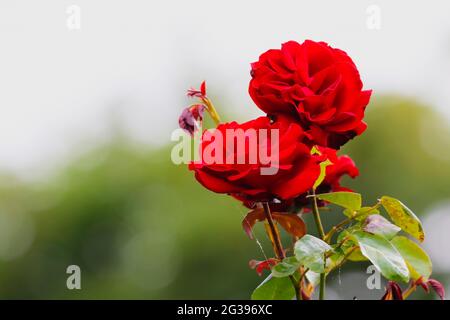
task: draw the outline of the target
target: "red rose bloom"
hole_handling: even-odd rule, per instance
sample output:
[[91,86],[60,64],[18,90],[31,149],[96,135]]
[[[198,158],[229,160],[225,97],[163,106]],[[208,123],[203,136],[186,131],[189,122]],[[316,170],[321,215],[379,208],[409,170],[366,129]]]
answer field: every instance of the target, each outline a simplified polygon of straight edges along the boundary
[[326,167],[326,174],[324,180],[319,187],[320,192],[352,191],[353,190],[341,186],[340,181],[343,176],[347,175],[352,178],[354,178],[359,175],[359,171],[354,162],[350,157],[346,155],[338,156],[336,151],[332,149],[328,148],[320,148],[320,151],[325,154],[328,159],[333,163]]
[[[324,160],[324,156],[311,155],[310,147],[304,144],[305,134],[302,128],[296,123],[279,122],[273,123],[266,117],[262,117],[240,124],[233,122],[220,124],[212,135],[210,131],[203,132],[200,148],[202,159],[189,165],[190,170],[195,171],[195,177],[205,188],[218,193],[226,193],[245,201],[271,201],[275,199],[284,200],[294,198],[312,188],[320,173],[319,163]],[[227,136],[227,130],[243,130],[245,134],[245,163],[237,163],[236,159],[239,158],[238,143],[234,142],[234,148],[228,148],[231,138]],[[270,164],[263,162],[259,154],[255,162],[249,161],[249,157],[255,154],[255,149],[251,148],[251,130],[257,133],[257,155],[262,151],[277,160]],[[215,148],[214,156],[223,152],[224,160],[211,163],[205,159],[206,151]],[[276,174],[261,174],[261,168],[276,167]],[[278,141],[272,141],[275,136],[271,134],[271,129],[278,129]],[[267,138],[261,138],[258,133],[262,130],[268,130]],[[272,148],[272,143],[277,143],[277,148]],[[220,140],[216,135],[222,136]]]
[[281,50],[277,49],[270,50],[262,54],[257,62],[251,65],[251,71],[252,79],[249,86],[249,92],[256,105],[265,112],[276,119],[288,117],[291,121],[299,122],[308,133],[313,142],[322,146],[338,148],[356,135],[360,134],[367,128],[363,120],[365,108],[369,102],[371,90],[362,90],[362,84],[358,70],[352,60],[344,51],[333,48],[323,42],[316,42],[307,40],[302,44],[292,41],[283,44]]
[[[359,171],[354,162],[350,157],[346,155],[338,156],[336,150],[329,148],[320,147],[319,150],[323,154],[323,158],[331,161],[333,163],[326,167],[326,173],[324,181],[317,187],[316,193],[323,193],[343,191],[352,192],[352,190],[341,185],[341,178],[347,175],[352,178],[359,176]],[[305,213],[310,211],[309,208],[311,203],[310,199],[306,197],[308,193],[304,193],[297,197],[291,199],[269,203],[271,210],[277,212],[297,212],[303,208]],[[242,202],[244,206],[251,208],[255,207],[256,202],[237,196],[235,196],[236,199]],[[319,206],[324,206],[325,202],[319,200]]]
[[[326,158],[333,163],[326,167],[326,173],[325,178],[321,184],[317,187],[316,192],[318,194],[323,193],[343,191],[353,192],[351,189],[341,186],[340,180],[346,175],[352,178],[354,178],[359,175],[359,171],[354,162],[350,157],[346,155],[338,156],[336,150],[329,148],[320,147],[319,150]],[[303,208],[308,212],[311,203],[310,199],[306,198],[307,194],[303,194],[295,199],[291,206],[295,212]],[[318,201],[319,206],[325,206],[326,202],[322,201]]]

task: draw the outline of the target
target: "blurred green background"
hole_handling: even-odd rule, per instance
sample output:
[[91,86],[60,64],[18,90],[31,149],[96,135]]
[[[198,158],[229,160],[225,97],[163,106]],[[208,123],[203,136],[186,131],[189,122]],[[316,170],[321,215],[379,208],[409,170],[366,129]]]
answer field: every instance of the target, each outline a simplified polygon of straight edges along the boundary
[[[18,298],[41,299],[45,298],[146,299],[246,299],[262,279],[247,266],[250,259],[263,259],[263,253],[257,243],[247,238],[240,225],[246,209],[229,197],[212,193],[199,185],[185,165],[175,166],[170,159],[171,145],[156,149],[136,142],[119,133],[108,142],[86,152],[74,151],[74,157],[59,171],[34,181],[23,181],[4,171],[0,176],[0,298]],[[342,152],[352,156],[360,169],[360,176],[354,180],[345,180],[346,185],[362,193],[369,203],[384,194],[400,198],[423,219],[437,206],[450,199],[450,138],[448,124],[429,107],[406,98],[388,96],[375,97],[368,108],[366,120],[368,128],[365,134],[349,143]],[[380,298],[383,290],[369,291],[365,286],[367,265],[355,263],[331,278],[330,298]],[[66,285],[66,267],[73,264],[81,267],[81,290],[67,290]],[[450,272],[444,263],[434,277],[448,285]],[[338,212],[331,211],[323,213],[323,218],[328,226],[342,218]],[[265,239],[261,226],[257,226],[256,233],[266,254],[271,255],[271,249]],[[432,248],[431,253],[438,251],[443,255],[449,254],[446,248]],[[427,236],[433,237],[433,226],[426,226]],[[355,275],[349,280],[344,273]],[[424,297],[420,292],[413,297]],[[314,226],[308,228],[314,233]]]

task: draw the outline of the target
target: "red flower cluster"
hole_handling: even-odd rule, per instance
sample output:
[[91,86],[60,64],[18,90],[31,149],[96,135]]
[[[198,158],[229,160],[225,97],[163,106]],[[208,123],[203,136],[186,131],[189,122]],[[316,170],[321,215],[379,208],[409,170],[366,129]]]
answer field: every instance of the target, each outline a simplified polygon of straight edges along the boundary
[[[272,123],[268,117],[261,117],[241,124],[232,122],[219,125],[213,134],[209,131],[205,131],[202,138],[200,149],[203,156],[202,161],[191,163],[189,168],[195,171],[196,178],[203,186],[217,193],[229,193],[244,200],[259,201],[270,201],[274,199],[287,200],[294,198],[308,191],[316,180],[320,173],[320,162],[324,160],[324,156],[311,155],[310,148],[304,143],[305,133],[297,123],[279,122]],[[230,129],[234,132],[240,132],[248,136],[255,132],[258,148],[251,148],[249,138],[246,142],[243,161],[238,162],[237,141],[239,136],[227,134]],[[271,158],[276,159],[275,163],[266,163],[260,153],[262,150],[271,149],[274,137],[269,135],[272,129],[278,130],[278,138],[276,143],[278,151],[268,150]],[[206,159],[208,149],[215,151],[213,162]],[[268,169],[272,167],[275,174],[264,175],[260,169],[264,168]],[[267,130],[267,137],[262,137],[258,134],[263,130]],[[235,140],[233,149],[229,150],[231,139]],[[255,161],[251,161],[252,151],[255,155]],[[218,158],[218,153],[222,154]]]
[[[242,201],[250,208],[256,202],[268,202],[272,206],[282,207],[282,209],[302,207],[307,202],[306,195],[312,188],[320,175],[322,162],[328,159],[325,178],[317,188],[318,192],[324,192],[348,190],[340,185],[341,176],[347,175],[353,178],[358,175],[358,170],[350,156],[337,156],[337,150],[350,139],[362,133],[367,126],[363,121],[365,108],[369,101],[371,91],[362,90],[362,84],[358,71],[350,57],[343,51],[330,47],[327,43],[308,40],[301,44],[291,41],[283,44],[281,49],[270,50],[261,55],[258,61],[252,64],[249,92],[253,102],[268,115],[240,124],[235,122],[220,124],[213,133],[208,130],[203,133],[200,150],[202,155],[201,160],[190,164],[189,168],[194,171],[197,179],[203,186],[215,192],[229,194]],[[206,90],[204,84],[200,90],[190,90],[188,94],[192,97],[199,95],[206,97]],[[228,135],[229,130],[241,133],[241,151],[237,135]],[[270,155],[274,160],[269,164],[261,155],[261,149],[265,156]],[[262,169],[273,168],[273,174],[263,174]],[[204,157],[205,153],[209,154],[215,161]],[[259,134],[262,131],[271,133],[264,136]]]
[[300,123],[310,134],[311,140],[317,144],[334,148],[339,147],[355,136],[360,134],[366,129],[366,125],[362,120],[364,116],[364,110],[370,99],[371,91],[363,91],[359,73],[351,58],[342,50],[332,48],[326,43],[307,40],[302,44],[292,41],[283,44],[281,50],[270,50],[262,54],[257,62],[253,63],[251,71],[252,78],[249,88],[250,95],[258,107],[268,114],[280,118],[287,118],[291,121]]

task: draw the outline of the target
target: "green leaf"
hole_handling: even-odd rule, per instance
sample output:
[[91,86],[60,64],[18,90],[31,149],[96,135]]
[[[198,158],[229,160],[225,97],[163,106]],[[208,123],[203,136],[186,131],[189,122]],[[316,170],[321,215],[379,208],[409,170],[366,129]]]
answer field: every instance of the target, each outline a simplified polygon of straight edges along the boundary
[[327,273],[331,272],[335,268],[342,263],[345,257],[345,253],[341,250],[336,250],[328,257],[326,262],[325,273]]
[[356,211],[348,209],[345,209],[343,212],[346,216],[350,218],[355,217],[355,220],[360,221],[361,221],[367,218],[368,215],[373,214],[380,214],[379,210],[377,208],[371,207],[362,207],[362,208]]
[[333,193],[326,193],[317,195],[318,198],[340,206],[350,210],[355,211],[361,209],[362,199],[360,194],[351,192],[335,192]]
[[294,252],[296,257],[298,261],[306,267],[313,271],[320,273],[324,272],[324,256],[326,252],[332,250],[331,246],[322,240],[310,235],[305,235],[299,240],[295,243]]
[[382,273],[384,277],[390,280],[407,282],[409,279],[409,271],[405,261],[402,256],[389,241],[382,237],[383,236],[376,235],[361,231],[357,231],[353,234],[357,240],[361,250],[361,253],[369,259],[378,270]]
[[326,160],[320,163],[320,173],[313,186],[314,190],[315,189],[322,183],[325,178],[326,174],[326,169],[328,165],[334,164],[328,159],[326,159]]
[[423,277],[425,281],[429,278],[432,272],[432,265],[431,260],[425,251],[421,248],[413,241],[403,236],[397,236],[390,241],[397,250],[398,250],[405,260],[409,269],[411,277],[415,280],[421,277]]
[[383,206],[391,218],[394,223],[407,233],[408,233],[421,242],[423,242],[425,235],[420,221],[414,213],[400,201],[394,198],[386,196],[382,196],[380,200]]
[[360,248],[356,249],[353,248],[358,246],[358,244],[357,240],[352,234],[353,231],[360,230],[357,225],[356,227],[351,227],[345,230],[340,233],[337,239],[337,243],[340,243],[346,237],[348,237],[348,240],[347,240],[342,244],[341,249],[342,250],[344,255],[350,251],[350,249],[354,251],[348,256],[348,260],[357,262],[360,261],[367,261],[367,258],[363,255],[362,254]]
[[275,265],[272,269],[272,275],[275,277],[285,277],[289,276],[293,274],[297,271],[300,266],[300,262],[295,258],[297,257],[289,257],[287,258],[286,258],[281,262]]
[[389,240],[393,238],[401,229],[401,228],[391,223],[381,215],[370,215],[365,219],[363,230],[369,233],[373,234],[377,234]]
[[292,300],[295,296],[295,291],[292,284],[291,280],[287,277],[277,278],[270,275],[253,291],[251,298],[253,300]]

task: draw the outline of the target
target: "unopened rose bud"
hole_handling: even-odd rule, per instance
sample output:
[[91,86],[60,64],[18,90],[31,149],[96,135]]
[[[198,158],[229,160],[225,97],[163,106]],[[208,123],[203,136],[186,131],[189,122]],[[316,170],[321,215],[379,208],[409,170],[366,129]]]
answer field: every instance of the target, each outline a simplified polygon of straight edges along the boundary
[[192,136],[193,136],[200,126],[199,124],[203,121],[203,114],[206,108],[203,104],[195,104],[183,110],[179,118],[179,124],[180,128],[181,128],[187,132]]

